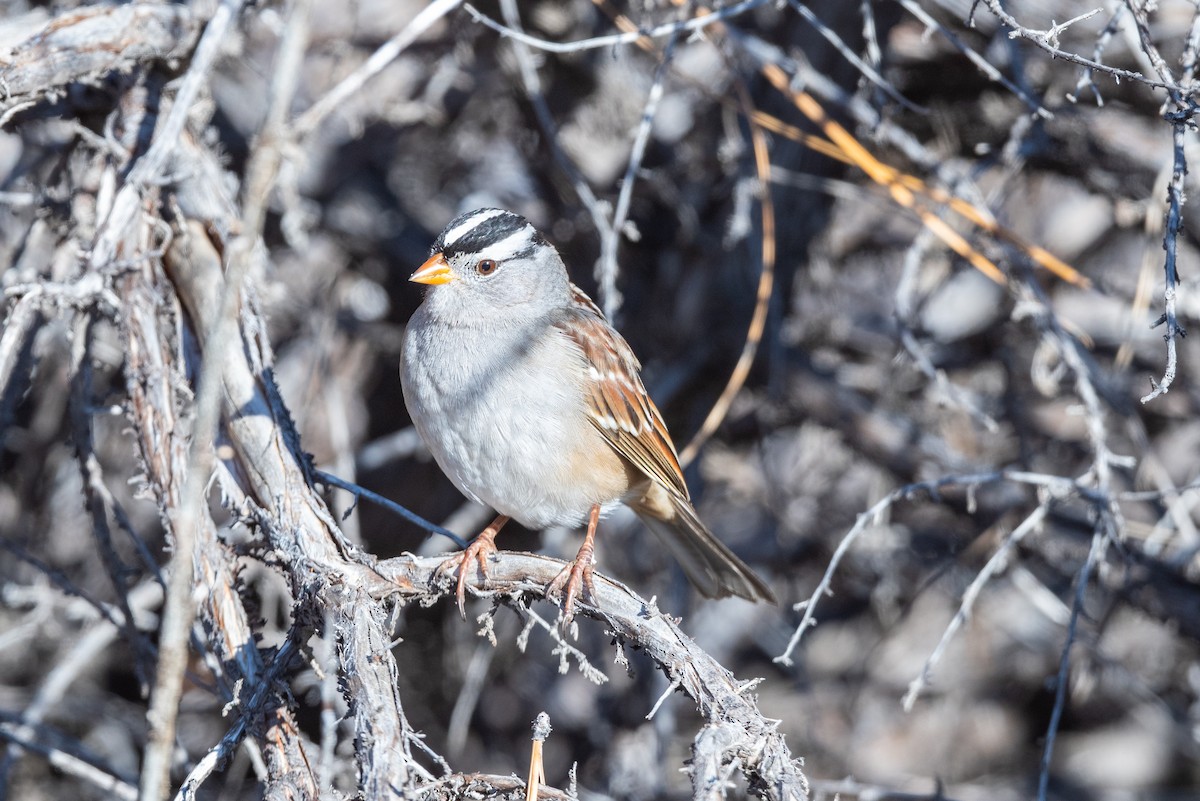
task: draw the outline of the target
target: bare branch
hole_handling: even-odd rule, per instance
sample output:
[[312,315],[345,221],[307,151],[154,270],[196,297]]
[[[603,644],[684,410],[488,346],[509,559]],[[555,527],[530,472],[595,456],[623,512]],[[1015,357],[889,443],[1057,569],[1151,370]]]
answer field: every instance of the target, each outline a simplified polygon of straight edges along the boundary
[[110,74],[126,73],[146,61],[169,61],[185,57],[191,49],[200,25],[191,6],[135,2],[130,4],[83,7],[56,17],[6,55],[0,55],[0,117],[10,118],[19,107],[26,107],[58,92],[71,83],[96,81]]
[[627,235],[628,216],[634,188],[651,131],[658,105],[663,95],[665,79],[670,66],[677,38],[673,33],[669,38],[656,71],[649,91],[621,185],[612,221],[601,237],[601,251],[595,270],[605,315],[613,320],[621,304],[621,296],[616,284],[618,272],[617,251],[622,237]]
[[328,114],[340,107],[349,97],[359,91],[369,80],[380,72],[433,25],[460,5],[463,0],[435,0],[420,11],[406,27],[376,50],[363,65],[341,81],[315,104],[297,118],[291,127],[292,137],[302,139],[312,133]]
[[[644,649],[666,675],[694,700],[704,718],[723,722],[719,763],[725,767],[736,762],[754,792],[772,801],[808,798],[807,782],[797,761],[793,759],[774,722],[764,717],[744,684],[697,646],[673,619],[614,579],[594,573],[595,595],[581,599],[577,614],[603,622],[617,639]],[[468,575],[468,587],[497,601],[519,609],[526,597],[540,597],[565,564],[559,560],[533,554],[501,552],[489,564],[489,576]],[[363,581],[374,597],[394,595],[424,603],[453,598],[454,585],[441,571],[442,565],[454,555],[438,557],[405,556],[379,562],[374,569],[378,579]]]
[[1108,66],[1072,52],[1062,50],[1050,41],[1049,31],[1037,31],[1021,25],[1012,15],[1005,11],[999,0],[981,0],[991,13],[1011,30],[1011,35],[1031,42],[1055,58],[1062,59],[1107,75],[1117,80],[1124,79],[1136,81],[1152,88],[1161,88],[1178,91],[1179,87],[1172,83],[1155,80],[1137,72]]
[[922,667],[919,675],[911,682],[902,702],[905,711],[911,711],[917,699],[930,682],[933,670],[937,665],[954,635],[969,619],[975,602],[985,586],[1006,564],[1013,550],[1027,535],[1040,527],[1049,509],[1049,503],[1043,502],[1030,513],[1004,540],[977,574],[963,595],[959,609],[944,631],[941,639]]
[[16,724],[0,720],[0,738],[10,741],[10,749],[21,749],[43,755],[51,765],[69,775],[76,776],[120,801],[132,801],[137,798],[137,788],[130,780],[119,776],[117,772],[81,755],[82,748],[67,749],[61,745],[50,745],[39,738],[37,728],[28,724]]
[[1164,270],[1164,313],[1151,327],[1157,327],[1165,323],[1166,329],[1163,337],[1167,346],[1167,362],[1161,379],[1152,382],[1153,390],[1140,399],[1144,405],[1169,391],[1177,372],[1177,341],[1187,333],[1179,324],[1176,307],[1178,282],[1177,263],[1178,238],[1182,224],[1182,209],[1185,198],[1184,185],[1187,172],[1185,137],[1189,119],[1181,118],[1174,123],[1173,138],[1173,169],[1167,192],[1167,206],[1163,245],[1165,253]]
[[500,24],[480,12],[468,3],[464,7],[474,20],[500,33],[537,49],[555,53],[571,53],[632,43],[644,37],[655,39],[700,30],[716,22],[735,17],[765,3],[768,0],[741,0],[743,1],[716,12],[701,14],[681,22],[664,24],[647,30],[608,35],[569,43],[556,43],[531,36]]
[[1038,786],[1038,801],[1047,801],[1051,763],[1057,734],[1065,705],[1070,666],[1070,653],[1075,640],[1079,618],[1082,613],[1087,589],[1092,572],[1101,559],[1111,539],[1111,532],[1098,525],[1086,559],[1078,572],[1066,638],[1061,655],[1055,690],[1055,698],[1045,740]]
[[1030,110],[1043,118],[1049,119],[1054,115],[1042,105],[1040,100],[1032,96],[1001,74],[997,68],[967,45],[957,36],[945,28],[914,0],[896,0],[903,8],[931,29],[936,30],[986,76],[991,80],[1001,85],[1023,101]]

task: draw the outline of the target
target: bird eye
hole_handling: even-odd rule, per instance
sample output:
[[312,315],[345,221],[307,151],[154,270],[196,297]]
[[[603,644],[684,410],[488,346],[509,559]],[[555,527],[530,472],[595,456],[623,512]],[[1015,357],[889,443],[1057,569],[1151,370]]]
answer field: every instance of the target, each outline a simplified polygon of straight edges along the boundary
[[492,274],[497,270],[499,265],[495,260],[489,259],[483,259],[478,262],[476,266],[477,273],[482,276],[488,276]]

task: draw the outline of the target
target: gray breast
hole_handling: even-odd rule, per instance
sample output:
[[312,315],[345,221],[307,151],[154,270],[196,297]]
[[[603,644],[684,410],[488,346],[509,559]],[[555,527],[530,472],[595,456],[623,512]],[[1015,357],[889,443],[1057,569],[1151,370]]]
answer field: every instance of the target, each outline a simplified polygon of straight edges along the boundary
[[568,457],[579,445],[577,432],[568,421],[582,419],[583,391],[578,367],[580,355],[570,342],[541,328],[519,334],[505,330],[485,337],[465,328],[428,324],[410,327],[406,339],[402,378],[406,402],[419,432],[444,472],[465,495],[536,527],[575,513],[541,491],[558,467],[557,460]]

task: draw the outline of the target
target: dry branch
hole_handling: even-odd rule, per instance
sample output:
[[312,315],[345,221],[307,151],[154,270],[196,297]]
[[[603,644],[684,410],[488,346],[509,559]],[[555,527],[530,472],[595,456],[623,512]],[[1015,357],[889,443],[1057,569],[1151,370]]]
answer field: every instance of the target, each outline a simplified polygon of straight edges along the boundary
[[[390,639],[383,626],[383,609],[366,601],[352,579],[367,556],[351,551],[322,501],[308,486],[287,413],[265,374],[251,364],[247,355],[268,356],[239,335],[236,346],[228,352],[221,375],[224,430],[234,454],[223,470],[225,491],[246,505],[246,512],[254,515],[277,555],[283,560],[300,615],[320,620],[316,603],[331,613],[348,697],[356,725],[361,787],[372,797],[385,797],[384,789],[412,787],[410,744],[411,735],[403,716],[395,684],[395,663],[387,649]],[[202,224],[193,222],[180,232],[164,264],[202,342],[218,318],[223,281],[219,254]],[[251,325],[251,330],[261,330],[261,323]],[[243,314],[250,312],[243,300]]]
[[[158,777],[169,770],[181,799],[216,793],[223,769],[250,760],[266,798],[321,798],[350,790],[351,758],[362,798],[521,798],[524,782],[516,778],[454,771],[422,738],[405,715],[414,715],[413,677],[400,662],[428,640],[395,650],[395,619],[419,620],[425,604],[443,604],[453,592],[440,570],[447,558],[406,556],[380,562],[347,542],[318,485],[275,379],[276,362],[266,332],[286,331],[289,302],[306,299],[278,278],[289,258],[316,272],[325,260],[351,264],[322,274],[320,292],[340,299],[348,277],[381,294],[384,279],[367,277],[376,264],[395,264],[397,253],[341,240],[395,236],[403,258],[422,244],[416,229],[428,204],[440,214],[468,196],[495,194],[497,203],[512,199],[499,180],[487,185],[493,147],[512,146],[520,184],[548,193],[562,180],[549,161],[521,168],[520,156],[533,161],[526,109],[504,107],[504,58],[513,43],[526,92],[542,127],[538,156],[554,150],[588,213],[540,196],[556,236],[590,217],[601,236],[608,296],[615,297],[616,252],[626,217],[664,241],[620,244],[655,269],[627,270],[630,297],[659,265],[679,265],[687,278],[672,286],[680,336],[701,335],[681,366],[655,365],[649,350],[647,374],[675,392],[678,413],[694,427],[721,382],[701,379],[702,364],[742,347],[746,368],[759,342],[770,353],[771,392],[759,395],[752,379],[732,410],[721,437],[730,451],[701,463],[710,491],[704,501],[736,518],[738,510],[754,508],[755,545],[763,562],[778,558],[780,583],[795,598],[816,588],[796,635],[805,632],[821,600],[824,625],[841,635],[855,626],[860,632],[907,615],[896,596],[920,596],[933,559],[908,546],[918,535],[952,553],[964,532],[997,531],[996,516],[1033,508],[1029,492],[1013,486],[1041,488],[1041,505],[1003,542],[976,549],[970,575],[947,593],[949,625],[911,690],[915,718],[944,688],[959,680],[946,646],[981,634],[967,620],[987,620],[989,593],[1005,590],[1001,562],[1032,553],[1057,573],[1062,618],[1046,640],[1060,679],[1054,697],[1039,706],[1054,719],[1045,739],[1044,787],[1051,781],[1050,750],[1058,736],[1059,755],[1071,753],[1057,726],[1069,705],[1089,703],[1066,683],[1079,670],[1078,655],[1106,657],[1100,635],[1109,617],[1084,606],[1084,592],[1104,593],[1120,614],[1136,613],[1141,633],[1156,627],[1168,632],[1176,663],[1187,664],[1196,638],[1195,536],[1190,495],[1165,512],[1155,506],[1163,499],[1122,492],[1132,464],[1113,418],[1143,414],[1120,404],[1128,389],[1106,365],[1104,343],[1084,347],[1045,292],[1023,270],[1026,259],[1070,281],[1066,292],[1083,292],[1095,267],[1091,250],[1079,256],[1079,273],[1016,231],[1024,229],[1002,202],[983,201],[1019,187],[1021,172],[1043,174],[1034,133],[1066,145],[1060,110],[1017,60],[998,71],[980,55],[976,31],[960,38],[926,11],[934,5],[903,1],[921,25],[936,27],[1012,96],[1000,91],[991,99],[1017,118],[995,163],[953,149],[955,135],[917,140],[926,123],[906,116],[926,109],[903,103],[881,109],[804,62],[786,24],[770,31],[763,20],[797,23],[802,16],[867,76],[876,99],[904,97],[895,80],[890,33],[863,0],[867,62],[854,53],[853,29],[825,27],[825,9],[748,0],[684,23],[663,3],[616,16],[617,35],[599,15],[586,19],[559,16],[567,4],[546,3],[518,18],[516,2],[501,5],[510,40],[492,53],[495,39],[452,0],[425,5],[397,31],[370,31],[367,47],[316,30],[320,45],[304,53],[304,3],[296,2],[283,25],[273,6],[138,3],[65,11],[48,23],[30,17],[5,22],[3,40],[22,42],[0,60],[0,121],[24,149],[0,199],[12,212],[0,226],[23,244],[0,241],[15,268],[4,275],[5,327],[0,337],[0,523],[6,560],[0,613],[15,621],[0,642],[25,644],[45,628],[58,638],[52,670],[4,693],[25,706],[0,713],[0,794],[25,768],[47,769],[28,753],[61,770],[55,780],[91,785],[120,798],[135,797],[134,769],[92,754],[82,740],[58,735],[51,713],[80,714],[69,707],[70,685],[82,683],[92,662],[124,648],[135,656],[123,667],[144,684],[166,644],[189,660],[187,687],[226,708],[200,745],[187,743],[188,764],[163,724],[156,748],[160,767],[145,767],[143,796],[158,797]],[[929,268],[940,254],[914,246],[908,253],[904,302],[880,304],[860,288],[877,285],[904,253],[885,249],[867,272],[857,259],[881,240],[861,231],[830,235],[866,243],[822,264],[820,247],[808,265],[793,232],[813,214],[781,185],[763,206],[765,269],[754,292],[739,299],[756,300],[752,336],[713,337],[710,316],[687,309],[715,284],[704,274],[731,252],[715,246],[725,225],[750,219],[728,196],[746,187],[752,158],[763,188],[772,175],[805,177],[792,142],[863,169],[950,244],[952,251],[997,278],[1003,272],[1012,319],[1002,311],[994,330],[965,343],[937,341],[921,328],[926,290],[946,277]],[[698,647],[677,622],[622,585],[598,574],[578,617],[595,619],[622,646],[643,649],[666,676],[645,703],[658,740],[681,746],[672,708],[660,700],[682,689],[705,719],[692,733],[691,794],[696,799],[720,799],[738,773],[766,799],[808,798],[809,786],[777,723],[763,716],[748,684]],[[355,199],[350,217],[369,207],[369,224],[350,233],[322,219],[311,231],[318,255],[293,253],[279,243],[271,207],[275,176],[328,160],[333,174],[373,147],[320,124],[371,81],[412,92],[411,106],[431,117],[389,127],[380,122],[390,147],[392,139],[411,144],[409,127],[435,132],[438,157],[421,160],[470,177],[460,183],[389,160],[384,198]],[[1169,365],[1159,386],[1163,393],[1176,373],[1175,337],[1195,314],[1175,268],[1195,253],[1188,234],[1184,143],[1192,125],[1200,15],[1194,16],[1175,78],[1150,34],[1149,6],[1130,3],[1119,9],[1096,42],[1096,56],[1073,58],[1051,85],[1072,85],[1077,67],[1086,68],[1080,86],[1101,70],[1169,98],[1166,123],[1174,130],[1172,174],[1162,241],[1168,248],[1165,299]],[[646,79],[653,101],[628,125],[623,186],[588,186],[559,143],[557,115],[584,105],[576,76],[611,57],[599,49],[638,43],[649,47],[648,34],[679,41],[671,58],[629,61]],[[527,625],[522,637],[539,624],[555,639],[555,653],[597,676],[588,642],[570,642],[532,607],[563,563],[542,555],[502,552],[489,564],[490,574],[469,577],[473,592],[514,610]],[[177,608],[195,606],[196,626],[178,625],[173,639],[134,618],[151,617],[142,593],[156,594],[162,580],[154,555],[160,521],[176,557]],[[398,315],[367,335],[330,322],[344,310],[300,308],[302,336],[281,336],[281,353],[298,339],[328,360],[338,356],[330,340],[395,339]],[[259,131],[230,113],[221,83],[244,64],[271,73],[267,123]],[[1134,454],[1187,430],[1195,399],[1180,391],[1154,405]],[[497,658],[470,672],[451,724],[453,738],[491,711],[480,700]],[[1158,80],[1098,63],[1121,20]],[[1094,549],[1060,569],[1065,510],[1080,512],[1077,531],[1091,528]],[[975,422],[956,420],[926,397],[929,378],[970,400]],[[268,622],[250,573],[276,572],[290,592]],[[320,680],[320,758],[303,721],[309,668]],[[1081,19],[1039,30],[1011,29],[1048,54],[1074,56],[1059,47],[1059,35]],[[304,189],[304,201],[331,211],[343,187],[323,173]],[[1041,417],[1052,400],[1083,403],[1074,436]],[[329,51],[363,59],[341,83],[321,84]],[[822,435],[816,459],[798,446],[775,463],[766,458],[776,440]],[[1184,534],[1155,531],[1155,554],[1130,534],[1143,520],[1171,520]],[[878,561],[886,571],[854,564],[884,532],[903,542]],[[682,116],[708,139],[659,139],[658,123]],[[6,562],[84,599],[67,609]],[[1165,708],[1184,695],[1181,674],[1146,692]],[[1069,177],[1125,178],[1116,169],[1055,163]],[[154,506],[134,524],[125,510],[140,511],[120,493],[129,480]],[[74,558],[78,531],[92,531],[77,577],[54,562]],[[414,458],[399,473],[404,491],[420,491],[424,467]],[[890,164],[892,146],[939,182],[910,176]],[[918,356],[922,373],[891,364],[896,339]],[[780,649],[784,631],[767,625],[755,631],[760,649]],[[1031,382],[1029,358],[1054,363],[1054,379]],[[180,509],[194,501],[194,538],[179,537]],[[824,595],[836,588],[853,626],[842,626]],[[366,373],[384,364],[394,377],[394,351],[374,350]],[[805,132],[790,118],[803,114],[826,129],[827,138]],[[1178,457],[1171,467],[1191,471],[1173,483],[1194,487],[1194,460]],[[142,757],[144,703],[128,727]],[[727,89],[758,73],[769,79],[736,97]],[[218,58],[238,32],[238,64],[232,69]],[[198,412],[206,383],[216,389],[210,421]],[[957,483],[969,500],[947,502],[936,491]],[[944,211],[962,217],[982,243],[954,229]],[[833,766],[861,757],[816,748]],[[812,550],[833,554],[829,572],[822,576]],[[900,333],[888,325],[893,305],[905,307]],[[1005,497],[976,513],[975,493]],[[216,106],[221,125],[239,129],[231,136],[204,118]],[[79,500],[74,518],[56,508],[65,497]],[[348,458],[358,435],[341,436],[338,451]],[[999,3],[984,2],[1007,25],[1016,23]],[[389,125],[390,99],[369,109]],[[836,550],[834,536],[868,507]],[[723,59],[713,41],[737,48],[738,59]],[[750,377],[740,364],[727,399]],[[310,110],[289,120],[294,93]],[[896,677],[879,696],[895,707]],[[544,786],[540,795],[557,800],[576,796]],[[255,90],[239,85],[235,98],[257,102]],[[278,633],[284,644],[266,650],[261,637]],[[750,120],[753,154],[745,149],[743,120]],[[195,453],[212,450],[220,461],[208,467]],[[836,736],[812,725],[811,742]],[[844,291],[837,309],[814,309]],[[779,327],[764,326],[769,299]],[[245,164],[239,186],[225,171]],[[1142,197],[1107,196],[1115,204],[1140,202]],[[1123,519],[1127,506],[1138,509],[1134,527]],[[842,674],[822,686],[844,692]],[[166,706],[179,705],[177,690],[164,692]],[[825,488],[792,487],[819,477]],[[312,636],[322,636],[321,651],[309,654]],[[415,186],[420,207],[401,196]],[[264,308],[284,309],[269,325]],[[720,500],[722,490],[753,499]],[[571,51],[561,63],[543,53]],[[674,93],[681,80],[696,97]],[[806,649],[830,648],[811,636]],[[837,475],[839,457],[855,463]],[[538,34],[574,43],[553,46]],[[688,233],[669,238],[677,221]],[[774,234],[779,233],[779,258],[773,256]]]
[[74,83],[96,83],[153,62],[169,63],[184,57],[190,50],[201,24],[189,6],[138,2],[124,5],[86,7],[61,14],[37,30],[31,30],[41,23],[33,16],[29,17],[30,37],[0,58],[0,125],[17,111],[55,95]]
[[[577,614],[603,622],[620,643],[645,650],[670,679],[694,700],[708,722],[695,741],[696,765],[713,759],[724,768],[736,763],[760,797],[785,801],[807,797],[807,782],[776,728],[777,723],[764,717],[748,693],[754,682],[742,683],[704,651],[680,628],[679,623],[621,584],[599,573],[595,574],[595,595],[581,600]],[[540,595],[565,565],[559,560],[535,554],[502,552],[489,563],[488,576],[471,575],[468,586],[498,602],[519,606]],[[453,586],[439,571],[448,557],[422,557],[408,556],[382,561],[375,568],[380,576],[398,586],[377,585],[373,593],[385,596],[390,594],[424,603],[453,597]],[[707,773],[693,771],[694,782]],[[705,733],[719,728],[721,735]]]
[[[345,543],[321,500],[310,490],[283,405],[267,378],[270,361],[264,343],[243,341],[244,346],[229,352],[223,366],[225,433],[236,456],[226,464],[226,492],[239,493],[287,566],[294,593],[302,606],[319,598],[322,608],[332,615],[347,695],[356,718],[362,786],[370,798],[387,787],[413,787],[423,772],[412,759],[412,734],[405,721],[395,687],[395,664],[388,652],[389,637],[383,627],[386,607],[369,599],[368,591],[378,597],[393,593],[429,600],[440,559],[391,560],[378,568],[393,584],[381,585],[370,566],[372,560]],[[725,744],[717,756],[724,765],[737,760],[759,793],[770,799],[805,798],[806,783],[773,724],[763,718],[730,673],[705,654],[672,622],[616,583],[597,577],[598,597],[581,611],[606,622],[615,635],[644,649],[693,697],[710,721],[736,725],[742,736]],[[218,310],[222,280],[219,258],[202,224],[193,223],[178,233],[164,264],[202,341]],[[543,557],[507,555],[492,567],[492,577],[481,587],[517,594],[543,588],[562,568],[561,562]],[[261,324],[243,318],[244,330],[261,330]],[[246,351],[261,359],[262,369],[256,370]],[[253,313],[251,305],[243,305],[243,315]]]

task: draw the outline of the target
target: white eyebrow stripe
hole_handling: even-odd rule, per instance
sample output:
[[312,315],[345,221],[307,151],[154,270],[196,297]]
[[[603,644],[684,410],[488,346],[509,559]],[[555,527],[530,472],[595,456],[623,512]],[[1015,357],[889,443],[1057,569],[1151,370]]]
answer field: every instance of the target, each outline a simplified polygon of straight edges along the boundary
[[487,209],[469,218],[452,229],[445,232],[443,239],[444,247],[450,247],[463,236],[486,221],[505,213],[502,209]]
[[477,255],[485,256],[498,261],[502,261],[513,256],[518,253],[527,249],[533,244],[532,227],[526,227],[483,249]]

